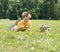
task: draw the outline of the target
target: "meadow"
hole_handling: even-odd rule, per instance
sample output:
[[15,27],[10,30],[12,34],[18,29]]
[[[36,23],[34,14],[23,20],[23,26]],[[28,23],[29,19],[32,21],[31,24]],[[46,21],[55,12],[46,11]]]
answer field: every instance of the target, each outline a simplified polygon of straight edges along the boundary
[[[4,20],[5,19],[0,19],[0,52],[60,52],[60,20],[31,20],[32,24],[32,27],[30,32],[26,32],[25,30],[24,32],[18,31],[20,32],[12,31],[8,30],[8,28],[11,24],[15,22],[14,20],[10,20],[6,19]],[[46,24],[52,28],[50,30],[49,33],[43,32],[39,32],[39,29],[42,24]]]

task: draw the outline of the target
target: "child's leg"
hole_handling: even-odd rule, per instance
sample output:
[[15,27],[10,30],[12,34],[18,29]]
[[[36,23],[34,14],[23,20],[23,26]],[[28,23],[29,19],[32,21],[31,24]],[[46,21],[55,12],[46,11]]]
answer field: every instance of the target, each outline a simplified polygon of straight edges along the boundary
[[12,24],[11,26],[10,24],[9,30],[14,30],[15,28],[14,29],[15,25],[16,24]]

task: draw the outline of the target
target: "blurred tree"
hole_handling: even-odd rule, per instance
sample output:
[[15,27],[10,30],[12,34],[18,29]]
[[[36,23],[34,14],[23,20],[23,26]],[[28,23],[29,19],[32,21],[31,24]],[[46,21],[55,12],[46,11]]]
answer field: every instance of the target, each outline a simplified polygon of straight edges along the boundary
[[0,11],[1,17],[6,18],[7,16],[8,4],[9,0],[0,0],[0,8],[1,10]]
[[[56,13],[55,13],[55,10],[56,10],[55,4],[58,2],[58,0],[46,0],[43,2],[46,4],[48,3],[48,6],[49,8],[48,9],[46,8],[47,9],[47,14],[46,15],[47,15],[46,17],[47,17],[47,19],[50,19],[51,18],[51,19],[56,19]],[[45,9],[44,11],[46,11]],[[43,6],[44,7],[44,6]],[[48,14],[48,15],[47,14]],[[47,16],[48,16],[48,17]]]
[[20,17],[21,17],[22,12],[28,11],[27,12],[31,13],[32,17],[32,19],[60,19],[60,14],[59,16],[60,11],[59,13],[60,9],[60,6],[59,8],[60,3],[58,1],[60,0],[0,0],[0,18],[5,18],[14,19],[14,20]]

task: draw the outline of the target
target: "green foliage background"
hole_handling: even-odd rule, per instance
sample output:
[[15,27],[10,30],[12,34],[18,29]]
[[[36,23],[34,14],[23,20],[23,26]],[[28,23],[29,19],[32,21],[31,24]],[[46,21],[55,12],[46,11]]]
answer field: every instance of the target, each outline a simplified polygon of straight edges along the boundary
[[58,0],[0,0],[0,20],[2,18],[7,19],[5,18],[12,19],[16,19],[20,17],[21,17],[22,12],[26,11],[30,13],[31,13],[32,17],[32,19],[60,19],[60,1]]

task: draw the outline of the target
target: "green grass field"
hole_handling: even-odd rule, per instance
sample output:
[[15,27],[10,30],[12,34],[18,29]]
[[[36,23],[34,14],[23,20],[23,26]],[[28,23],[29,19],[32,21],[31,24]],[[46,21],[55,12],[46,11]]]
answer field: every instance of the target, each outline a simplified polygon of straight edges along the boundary
[[[22,31],[18,32],[14,31],[9,31],[8,28],[10,25],[11,24],[15,22],[16,21],[11,21],[6,19],[6,20],[1,19],[0,22],[0,52],[60,52],[60,20],[31,20],[32,24],[32,27],[30,32],[20,32]],[[50,33],[43,32],[39,32],[39,29],[42,24],[46,24],[50,26],[51,28],[49,32]]]

